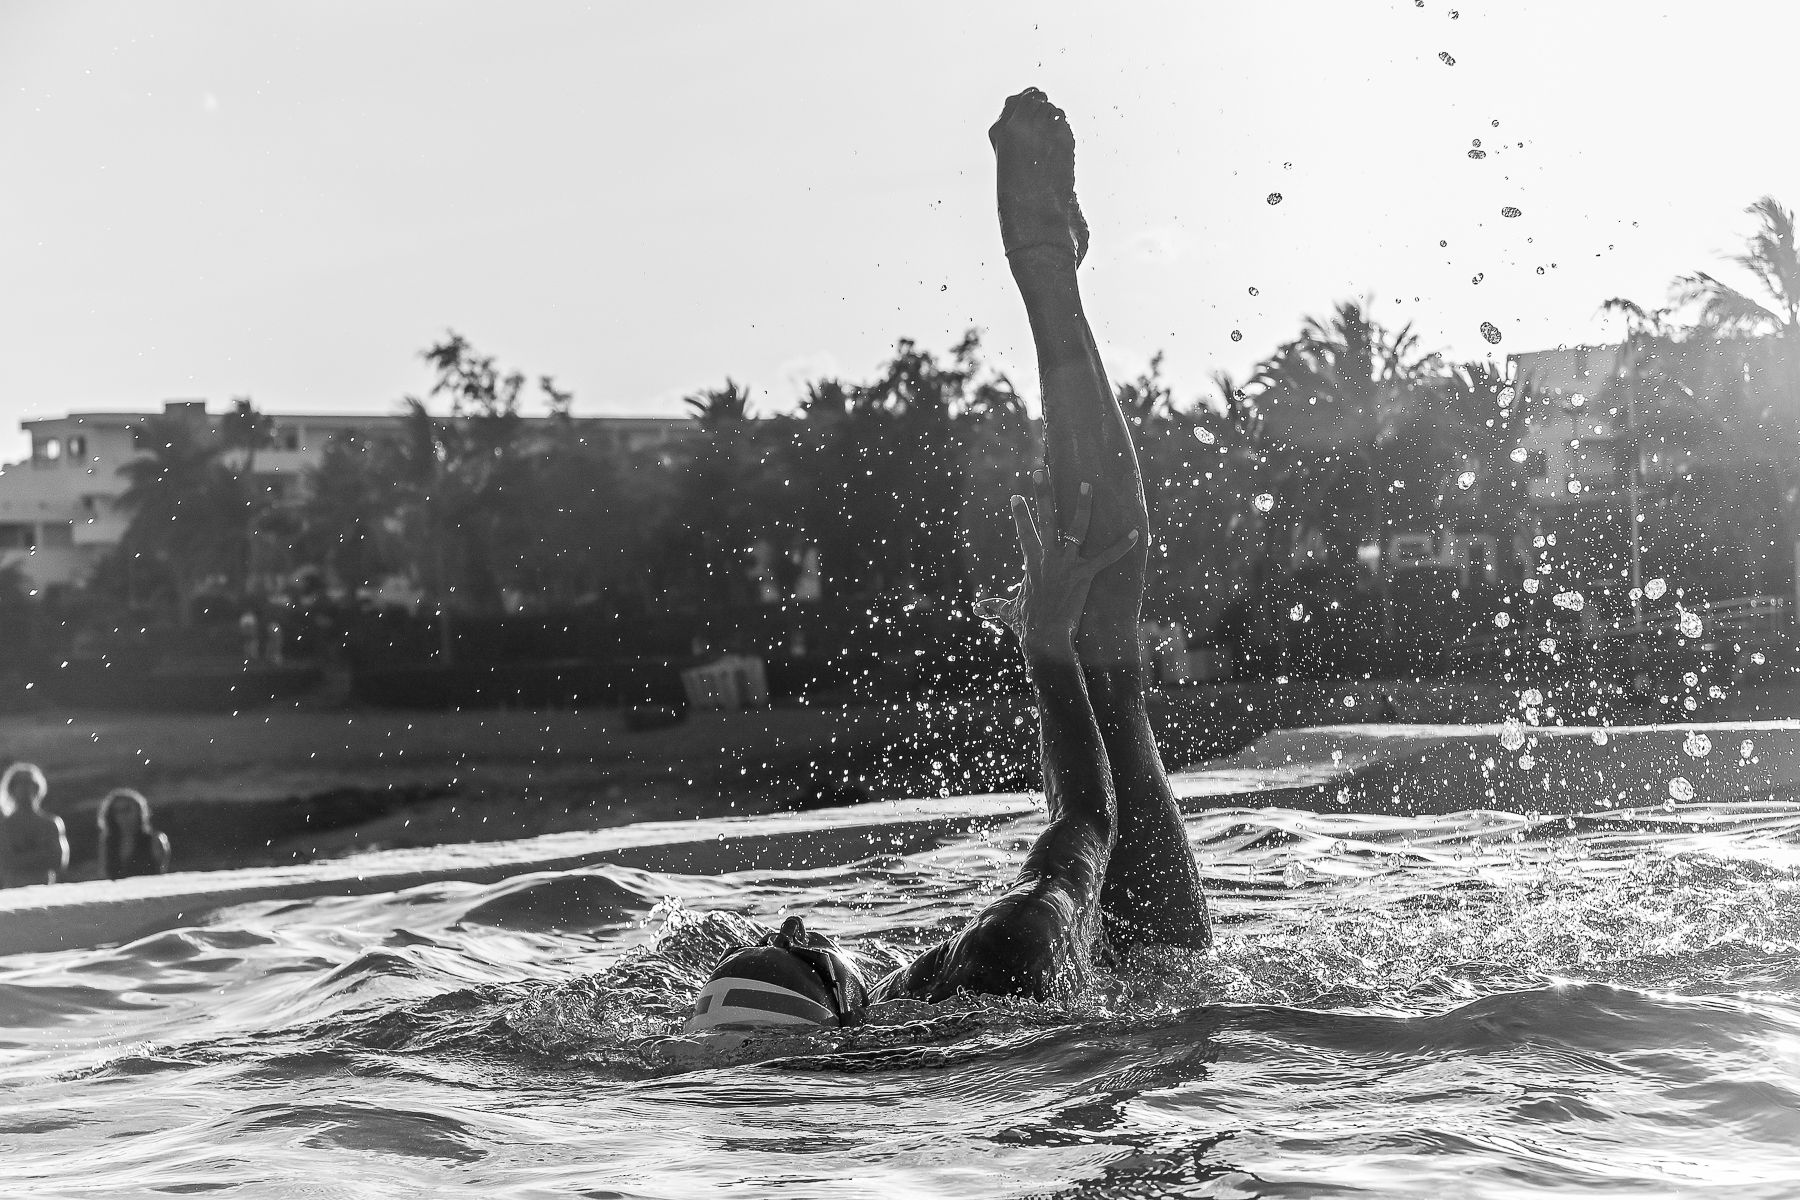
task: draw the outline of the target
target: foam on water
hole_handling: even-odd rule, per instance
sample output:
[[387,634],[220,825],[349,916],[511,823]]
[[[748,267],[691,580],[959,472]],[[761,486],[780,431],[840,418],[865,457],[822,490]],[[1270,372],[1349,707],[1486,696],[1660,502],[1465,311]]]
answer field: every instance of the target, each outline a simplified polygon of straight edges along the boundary
[[1109,974],[1072,1008],[982,998],[894,1008],[863,1029],[699,1039],[678,1036],[688,1002],[717,958],[792,912],[849,942],[874,974],[938,939],[1002,884],[1037,825],[1028,818],[915,855],[882,854],[813,870],[696,877],[606,867],[531,875],[493,885],[441,883],[383,895],[245,904],[123,946],[0,959],[5,1174],[32,1192],[291,1194],[305,1180],[341,1195],[913,1195],[1514,1195],[1588,1187],[1644,1195],[1791,1196],[1800,1181],[1800,804],[1654,806],[1551,819],[1484,811],[1418,818],[1231,808],[1189,820],[1217,916],[1218,946],[1197,962],[1150,958]]

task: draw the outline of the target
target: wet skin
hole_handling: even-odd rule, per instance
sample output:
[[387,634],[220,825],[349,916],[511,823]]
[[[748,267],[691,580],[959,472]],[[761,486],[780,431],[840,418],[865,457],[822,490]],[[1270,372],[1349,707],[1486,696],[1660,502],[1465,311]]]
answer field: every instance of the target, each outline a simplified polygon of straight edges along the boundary
[[[942,999],[960,990],[1050,998],[1080,987],[1090,949],[1103,931],[1107,950],[1121,955],[1142,944],[1202,950],[1211,945],[1210,921],[1197,870],[1148,719],[1138,633],[1147,562],[1148,515],[1133,442],[1101,361],[1080,297],[1077,270],[1090,236],[1073,187],[1074,143],[1065,115],[1035,88],[1011,97],[989,133],[997,158],[997,194],[1003,243],[1031,324],[1043,388],[1046,468],[1034,477],[1040,531],[1026,514],[1019,527],[1028,577],[1018,624],[1039,711],[1041,750],[1050,820],[1011,887],[954,936],[876,986],[875,998]],[[1058,512],[1076,514],[1068,530],[1057,528]],[[1080,553],[1089,543],[1109,549],[1090,559]]]

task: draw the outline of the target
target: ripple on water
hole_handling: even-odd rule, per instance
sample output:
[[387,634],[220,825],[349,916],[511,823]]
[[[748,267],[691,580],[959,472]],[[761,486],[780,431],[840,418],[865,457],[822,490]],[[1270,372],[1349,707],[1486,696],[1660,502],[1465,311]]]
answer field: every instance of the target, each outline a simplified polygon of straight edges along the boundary
[[821,870],[688,878],[606,868],[368,896],[248,905],[120,947],[21,957],[0,964],[9,1166],[22,1180],[71,1180],[123,1194],[229,1186],[262,1195],[328,1170],[371,1189],[567,1195],[592,1186],[596,1161],[620,1195],[735,1188],[753,1193],[990,1195],[996,1171],[1025,1191],[1083,1194],[1501,1194],[1595,1186],[1650,1196],[1729,1186],[1735,1197],[1792,1195],[1800,1181],[1800,806],[1770,802],[1540,817],[1488,811],[1418,818],[1222,809],[1189,820],[1218,921],[1215,951],[1195,962],[1134,963],[1067,1008],[982,997],[896,1010],[866,1028],[709,1039],[678,1036],[690,998],[723,951],[755,940],[789,911],[844,940],[877,975],[949,928],[998,885],[1041,818],[1016,820],[922,854],[883,854]]

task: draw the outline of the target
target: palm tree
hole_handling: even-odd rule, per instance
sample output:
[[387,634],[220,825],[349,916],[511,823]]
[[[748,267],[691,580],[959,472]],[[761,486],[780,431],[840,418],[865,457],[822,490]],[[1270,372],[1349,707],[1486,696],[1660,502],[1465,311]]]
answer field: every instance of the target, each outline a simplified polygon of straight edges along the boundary
[[665,526],[665,545],[675,547],[677,561],[685,560],[687,587],[710,606],[742,601],[748,580],[745,570],[755,533],[754,520],[759,479],[763,472],[757,448],[750,443],[749,390],[728,377],[723,386],[691,394],[683,404],[702,429],[680,469],[681,475]]
[[1386,525],[1388,481],[1380,478],[1379,453],[1414,413],[1422,384],[1438,376],[1439,356],[1422,352],[1410,325],[1391,332],[1370,317],[1361,302],[1340,302],[1330,319],[1308,318],[1300,335],[1258,366],[1252,382],[1261,438],[1272,461],[1274,492],[1289,508],[1296,533],[1316,527],[1334,553],[1347,559],[1367,536],[1379,536]]
[[218,574],[229,578],[240,564],[249,503],[241,479],[220,463],[220,439],[194,420],[167,415],[149,418],[140,429],[140,440],[146,451],[118,468],[128,483],[120,502],[132,515],[120,545],[126,553],[146,554],[165,563],[175,580],[177,623],[185,625],[189,618],[189,603],[205,579]]
[[1758,229],[1750,236],[1745,251],[1728,259],[1751,274],[1761,286],[1762,300],[1747,294],[1703,271],[1676,278],[1672,289],[1681,302],[1696,304],[1699,328],[1718,336],[1773,334],[1787,340],[1800,333],[1800,248],[1796,245],[1794,212],[1782,206],[1773,196],[1763,196],[1744,211],[1758,219]]
[[750,395],[747,389],[727,376],[724,386],[692,394],[684,398],[683,403],[690,416],[703,426],[714,426],[747,419]]
[[257,485],[255,473],[257,451],[273,444],[273,420],[256,410],[250,397],[238,397],[221,421],[219,435],[223,450],[237,459],[235,471],[246,506],[241,568],[245,592],[257,588],[257,541],[261,522],[270,507],[268,495]]
[[1159,350],[1151,358],[1146,369],[1133,380],[1115,385],[1115,394],[1119,405],[1126,418],[1139,428],[1148,427],[1175,414],[1174,394],[1162,377],[1163,352]]
[[375,584],[399,558],[388,523],[397,513],[401,499],[392,482],[377,466],[381,451],[354,437],[337,437],[328,443],[318,463],[309,471],[305,499],[300,511],[301,542],[313,561],[324,567],[337,584],[354,590]]

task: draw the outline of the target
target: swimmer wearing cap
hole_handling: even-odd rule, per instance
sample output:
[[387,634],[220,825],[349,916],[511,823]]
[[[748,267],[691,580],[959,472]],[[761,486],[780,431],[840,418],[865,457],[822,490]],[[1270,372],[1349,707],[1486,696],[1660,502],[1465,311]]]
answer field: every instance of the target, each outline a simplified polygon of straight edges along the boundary
[[686,1029],[855,1024],[867,1005],[895,998],[937,1002],[963,991],[1051,1000],[1069,999],[1083,987],[1091,950],[1101,945],[1116,956],[1146,944],[1204,951],[1210,944],[1210,924],[1194,858],[1149,725],[1138,629],[1147,563],[1148,514],[1129,427],[1104,370],[1079,295],[1076,273],[1090,236],[1073,191],[1074,140],[1064,114],[1035,88],[1011,97],[989,135],[995,151],[1001,237],[1032,327],[1043,391],[1045,466],[1033,474],[1033,503],[1014,495],[1011,509],[1025,562],[1024,587],[1015,599],[988,613],[1004,618],[1018,636],[1036,699],[1048,820],[1007,891],[981,909],[962,930],[867,989],[849,958],[793,916],[761,944],[725,956],[701,992]]

